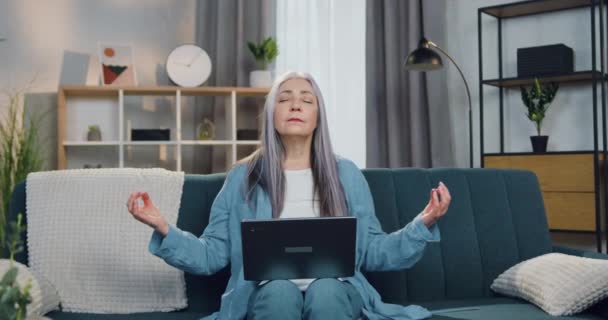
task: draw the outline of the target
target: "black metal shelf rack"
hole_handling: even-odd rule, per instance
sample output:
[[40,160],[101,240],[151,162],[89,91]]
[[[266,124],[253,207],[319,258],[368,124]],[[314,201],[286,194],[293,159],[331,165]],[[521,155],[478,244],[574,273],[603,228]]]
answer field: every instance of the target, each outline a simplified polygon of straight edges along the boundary
[[[547,77],[537,77],[542,81],[558,82],[563,84],[574,83],[591,83],[593,95],[593,133],[594,175],[596,235],[597,247],[598,252],[602,252],[602,239],[601,194],[600,181],[608,182],[606,170],[600,171],[599,162],[600,151],[603,154],[602,159],[606,159],[607,152],[606,117],[606,88],[605,57],[604,31],[605,27],[604,21],[605,5],[604,0],[531,0],[478,8],[478,44],[479,66],[479,99],[480,165],[484,168],[484,155],[493,155],[524,154],[526,153],[506,153],[504,149],[504,90],[513,87],[530,84],[535,78],[503,78],[502,33],[502,24],[504,20],[525,16],[535,15],[567,10],[588,8],[590,13],[591,70],[581,71],[566,74]],[[499,89],[499,111],[500,153],[484,154],[484,86],[493,86]],[[496,19],[498,24],[498,79],[483,79],[483,70],[482,18],[484,14]],[[599,150],[598,105],[597,88],[599,84],[601,92],[602,124],[601,132],[603,139],[603,149]],[[596,30],[597,26],[596,9],[599,14],[599,56],[601,57],[598,71]],[[604,229],[608,240],[608,212],[603,212],[605,219]],[[608,188],[604,188],[603,200],[605,204],[608,197]],[[572,151],[569,153],[577,153],[580,151]],[[603,179],[599,178],[603,172]],[[605,160],[602,163],[605,168]]]

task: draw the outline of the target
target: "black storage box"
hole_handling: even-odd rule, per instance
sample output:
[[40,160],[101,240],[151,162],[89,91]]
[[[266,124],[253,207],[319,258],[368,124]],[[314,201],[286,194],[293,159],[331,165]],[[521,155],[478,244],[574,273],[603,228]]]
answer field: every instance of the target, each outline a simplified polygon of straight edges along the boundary
[[551,45],[539,46],[534,47],[522,48],[517,49],[517,71],[518,77],[527,77],[544,76],[566,74],[574,71],[574,54],[571,48],[563,44],[555,44]]
[[259,134],[258,130],[254,129],[238,129],[237,132],[237,140],[258,140],[259,138]]
[[165,141],[170,140],[170,129],[131,129],[131,141]]

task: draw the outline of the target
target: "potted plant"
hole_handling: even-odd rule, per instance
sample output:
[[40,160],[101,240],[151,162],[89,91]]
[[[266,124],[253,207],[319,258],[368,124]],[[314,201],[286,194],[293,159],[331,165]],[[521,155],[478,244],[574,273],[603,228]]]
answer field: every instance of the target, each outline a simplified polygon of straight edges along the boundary
[[23,250],[23,242],[21,239],[21,234],[25,228],[22,224],[22,214],[18,214],[17,220],[10,223],[11,230],[8,234],[8,250],[10,255],[8,269],[0,279],[0,313],[0,319],[15,320],[22,320],[26,318],[28,304],[32,303],[32,298],[30,292],[32,284],[31,279],[22,287],[17,281],[17,277],[19,269],[14,265],[14,255]]
[[39,129],[45,114],[36,113],[26,118],[26,112],[20,107],[23,95],[23,92],[5,92],[8,104],[0,106],[5,108],[6,112],[3,119],[0,119],[0,249],[5,248],[6,231],[6,223],[11,195],[16,184],[26,179],[28,173],[42,170],[43,166],[42,154],[44,150],[43,144],[39,143]]
[[91,125],[88,127],[87,140],[90,141],[101,141],[101,133],[100,129],[98,125]]
[[527,109],[527,116],[529,120],[533,122],[537,130],[537,135],[530,137],[534,153],[535,152],[546,152],[548,136],[541,134],[542,123],[545,117],[551,103],[555,97],[559,87],[557,83],[552,83],[548,85],[541,85],[538,79],[535,79],[532,87],[529,90],[522,86],[521,88],[521,97],[523,102]]
[[255,70],[250,73],[250,86],[255,87],[269,87],[272,83],[272,74],[267,68],[268,65],[273,62],[278,55],[278,47],[274,38],[268,37],[260,43],[256,44],[252,42],[248,42],[248,47],[254,56],[260,70]]

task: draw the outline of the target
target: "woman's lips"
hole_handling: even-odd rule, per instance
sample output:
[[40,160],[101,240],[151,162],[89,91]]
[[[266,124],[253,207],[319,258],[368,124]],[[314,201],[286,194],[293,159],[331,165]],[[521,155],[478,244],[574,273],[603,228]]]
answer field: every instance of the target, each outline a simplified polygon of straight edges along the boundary
[[291,118],[287,120],[289,121],[287,122],[298,122],[302,123],[304,121],[298,118]]

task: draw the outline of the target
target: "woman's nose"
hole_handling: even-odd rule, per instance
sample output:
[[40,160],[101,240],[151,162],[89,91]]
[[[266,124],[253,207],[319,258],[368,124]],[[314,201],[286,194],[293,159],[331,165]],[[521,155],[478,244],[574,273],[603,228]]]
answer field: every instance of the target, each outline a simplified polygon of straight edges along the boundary
[[297,103],[292,104],[291,109],[291,111],[301,111],[301,106],[300,104],[296,102]]

